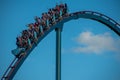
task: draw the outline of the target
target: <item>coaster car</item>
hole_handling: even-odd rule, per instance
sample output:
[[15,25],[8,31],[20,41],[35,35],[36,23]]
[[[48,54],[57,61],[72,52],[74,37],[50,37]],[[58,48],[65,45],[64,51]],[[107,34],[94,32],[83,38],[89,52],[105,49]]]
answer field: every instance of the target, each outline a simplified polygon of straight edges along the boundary
[[12,49],[12,54],[18,58],[25,54],[25,48],[17,48],[13,50]]

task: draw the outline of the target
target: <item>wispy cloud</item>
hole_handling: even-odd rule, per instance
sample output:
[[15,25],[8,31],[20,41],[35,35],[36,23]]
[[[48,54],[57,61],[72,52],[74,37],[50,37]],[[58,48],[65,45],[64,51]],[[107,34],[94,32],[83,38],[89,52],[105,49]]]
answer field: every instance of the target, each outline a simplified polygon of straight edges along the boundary
[[120,52],[120,39],[116,39],[113,37],[112,37],[110,33],[99,34],[95,34],[91,32],[87,31],[88,32],[83,32],[79,34],[79,36],[75,38],[75,40],[79,45],[78,46],[73,48],[72,51],[76,53],[81,53],[79,52],[87,53],[91,53],[100,54],[104,52],[110,52],[108,51],[113,52],[117,53]]

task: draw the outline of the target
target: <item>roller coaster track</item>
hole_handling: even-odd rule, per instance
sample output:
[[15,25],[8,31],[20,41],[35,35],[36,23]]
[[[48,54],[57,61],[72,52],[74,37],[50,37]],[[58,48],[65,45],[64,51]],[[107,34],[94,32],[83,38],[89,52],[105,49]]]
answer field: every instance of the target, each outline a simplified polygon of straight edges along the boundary
[[69,14],[69,15],[68,17],[64,17],[63,19],[52,26],[51,26],[49,30],[45,31],[43,35],[39,37],[37,43],[32,44],[32,47],[30,49],[26,50],[26,54],[25,54],[19,58],[15,58],[10,65],[6,71],[1,79],[2,80],[12,80],[15,75],[25,60],[29,55],[33,49],[37,46],[42,39],[44,39],[44,37],[46,37],[49,33],[55,29],[62,28],[64,23],[69,21],[72,20],[82,18],[90,19],[95,20],[99,22],[104,24],[112,30],[118,35],[120,36],[120,23],[119,25],[116,21],[105,15],[97,12],[89,11],[79,11],[81,12],[77,12]]

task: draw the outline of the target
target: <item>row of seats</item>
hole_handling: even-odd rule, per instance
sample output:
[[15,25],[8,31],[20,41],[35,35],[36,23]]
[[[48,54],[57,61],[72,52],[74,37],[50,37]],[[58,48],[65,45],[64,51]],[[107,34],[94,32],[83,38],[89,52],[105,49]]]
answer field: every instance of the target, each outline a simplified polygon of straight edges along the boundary
[[50,27],[51,27],[55,24],[61,20],[65,17],[69,15],[68,12],[68,8],[66,3],[64,4],[56,5],[55,7],[48,10],[48,12],[44,13],[42,13],[42,17],[41,18],[37,16],[35,18],[35,22],[33,23],[31,23],[27,25],[28,27],[28,29],[22,31],[22,34],[16,38],[16,42],[17,48],[13,50],[12,49],[12,54],[18,58],[22,55],[24,55],[25,51],[31,48],[32,46],[32,44],[36,43],[39,37],[43,35],[45,32],[46,31],[50,29]]

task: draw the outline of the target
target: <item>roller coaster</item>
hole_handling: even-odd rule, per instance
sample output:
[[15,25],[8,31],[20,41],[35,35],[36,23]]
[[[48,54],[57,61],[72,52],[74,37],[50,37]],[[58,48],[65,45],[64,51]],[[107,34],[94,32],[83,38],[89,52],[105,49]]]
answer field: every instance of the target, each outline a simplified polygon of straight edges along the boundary
[[49,29],[45,30],[43,35],[39,36],[37,42],[33,43],[31,46],[31,48],[26,49],[24,53],[25,54],[20,55],[19,57],[15,57],[14,59],[9,66],[1,79],[2,80],[12,80],[19,69],[22,65],[23,63],[32,51],[37,45],[38,44],[52,31],[55,30],[56,32],[56,80],[61,80],[61,34],[64,23],[65,23],[71,20],[75,20],[81,18],[89,19],[97,21],[105,25],[116,33],[116,34],[120,36],[120,23],[119,25],[116,21],[109,17],[105,15],[98,12],[90,11],[78,11],[80,12],[71,13],[67,14],[69,15],[64,17],[62,15],[62,19],[56,22],[55,24],[51,25]]

